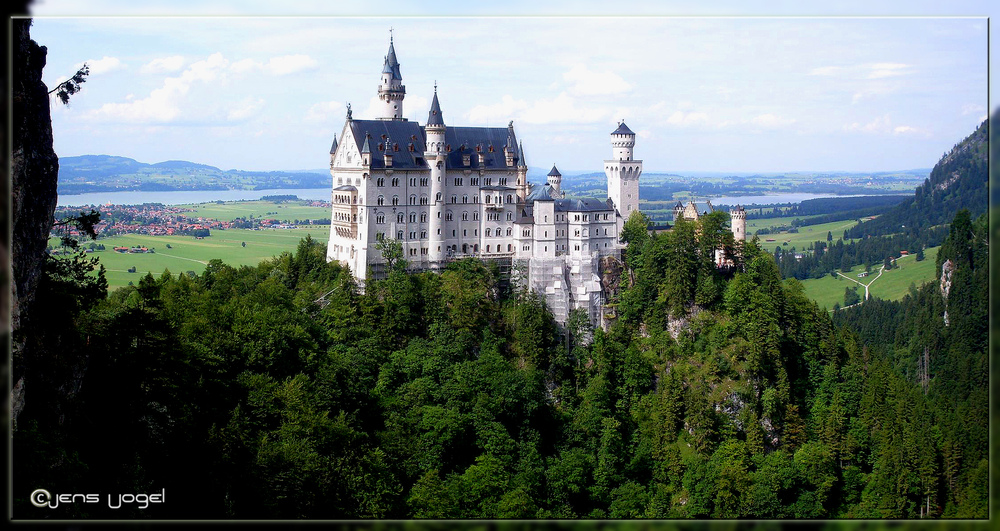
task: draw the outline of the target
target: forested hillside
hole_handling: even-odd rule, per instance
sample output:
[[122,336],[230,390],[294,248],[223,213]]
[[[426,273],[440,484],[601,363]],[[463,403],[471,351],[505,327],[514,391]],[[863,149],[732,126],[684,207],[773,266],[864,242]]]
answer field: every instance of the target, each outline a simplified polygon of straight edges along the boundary
[[[326,262],[324,245],[306,239],[296,251],[255,267],[233,268],[214,260],[201,275],[148,277],[103,299],[100,284],[51,259],[38,299],[49,319],[36,330],[48,348],[31,363],[38,370],[33,393],[42,398],[45,387],[74,389],[24,411],[14,437],[15,517],[378,518],[840,518],[986,517],[986,441],[977,430],[985,407],[985,385],[955,372],[935,370],[928,394],[901,365],[897,352],[863,346],[863,336],[839,327],[804,295],[796,280],[782,281],[774,259],[751,241],[741,248],[734,243],[721,212],[662,235],[649,235],[640,215],[627,223],[625,267],[611,331],[590,330],[580,315],[561,331],[536,294],[504,291],[495,271],[476,260],[457,261],[441,273],[408,274],[401,263],[361,293],[346,269]],[[166,488],[168,504],[116,510],[80,503],[45,510],[31,506],[26,496],[41,484],[53,492],[157,492]],[[939,415],[955,397],[944,394],[958,384],[969,390],[964,408],[947,418]],[[954,272],[950,306],[967,296],[961,266]],[[985,331],[953,321],[978,349]],[[714,250],[725,249],[732,267],[714,268]],[[945,255],[963,254],[957,236]]]
[[[949,223],[959,210],[968,209],[974,217],[986,212],[988,200],[988,119],[969,136],[960,142],[936,164],[927,180],[916,190],[913,200],[906,201],[874,220],[860,224],[847,232],[847,238],[861,238],[899,233],[910,234],[919,237],[930,228]],[[940,242],[931,242],[927,246],[934,246]]]
[[329,186],[329,176],[325,173],[303,172],[271,172],[224,170],[208,165],[176,160],[150,164],[142,163],[126,157],[99,155],[85,155],[60,158],[58,186],[58,194],[75,194],[92,192],[141,190],[146,191],[251,189],[312,188]]

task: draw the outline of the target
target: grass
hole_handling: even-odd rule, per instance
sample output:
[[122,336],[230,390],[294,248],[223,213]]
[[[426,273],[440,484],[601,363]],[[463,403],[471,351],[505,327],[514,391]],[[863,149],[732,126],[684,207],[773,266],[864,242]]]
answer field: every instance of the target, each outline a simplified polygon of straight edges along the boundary
[[268,201],[236,201],[220,203],[212,202],[177,206],[193,209],[193,212],[184,214],[190,217],[199,217],[210,218],[225,221],[231,221],[237,218],[253,216],[259,218],[286,220],[292,221],[296,219],[329,219],[331,215],[330,208],[309,206],[303,201],[294,201],[279,203]]
[[[167,269],[174,275],[188,271],[193,271],[200,274],[210,260],[217,258],[229,265],[239,267],[243,265],[254,266],[285,251],[294,252],[300,240],[309,235],[314,239],[324,242],[329,238],[329,225],[295,229],[254,231],[243,229],[233,229],[222,231],[212,231],[212,235],[202,240],[189,236],[162,236],[126,235],[102,238],[97,241],[105,246],[106,250],[93,253],[107,269],[106,276],[111,290],[128,285],[130,281],[135,283],[148,272],[158,277]],[[120,253],[111,250],[116,246],[138,246],[155,247],[155,253],[140,254]],[[54,247],[59,245],[59,238],[52,238],[48,244]],[[130,273],[126,270],[136,266],[136,273]],[[88,246],[89,242],[82,243],[84,247]]]
[[[897,259],[897,268],[886,271],[875,281],[880,265],[873,267],[871,276],[861,279],[857,279],[857,274],[864,269],[860,266],[855,266],[847,275],[869,286],[871,296],[887,300],[899,300],[908,293],[910,284],[918,286],[935,279],[935,260],[939,247],[925,249],[925,260],[918,262],[913,256]],[[802,281],[806,295],[820,306],[831,310],[836,302],[843,305],[845,287],[857,287],[860,297],[864,296],[863,287],[840,276],[833,278],[828,275],[818,279],[809,279]]]
[[[826,241],[827,233],[832,232],[835,242],[843,237],[843,232],[857,224],[856,219],[831,222],[822,224],[799,227],[799,232],[795,233],[782,232],[775,234],[762,235],[758,236],[762,247],[772,253],[778,246],[788,251],[793,247],[798,251],[806,250],[810,244],[816,241]],[[747,234],[751,236],[756,229],[752,228],[748,219],[747,226]],[[767,239],[774,239],[774,242],[768,242]],[[779,219],[792,219],[790,218],[775,218]],[[767,220],[754,220],[758,222]],[[847,240],[845,244],[851,241]]]

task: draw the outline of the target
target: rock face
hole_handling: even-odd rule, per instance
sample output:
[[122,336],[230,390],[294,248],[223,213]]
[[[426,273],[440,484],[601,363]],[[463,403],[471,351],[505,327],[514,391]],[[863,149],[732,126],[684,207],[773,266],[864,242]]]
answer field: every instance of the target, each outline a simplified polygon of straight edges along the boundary
[[947,309],[947,301],[952,282],[951,280],[955,267],[953,262],[949,259],[942,264],[942,270],[940,280],[940,291],[945,302],[945,309],[943,316],[945,326],[949,326],[949,319]]
[[42,270],[45,249],[57,200],[58,159],[53,149],[49,99],[47,87],[42,81],[42,72],[46,62],[47,50],[30,39],[30,19],[14,19],[12,23],[13,35],[12,94],[12,148],[11,161],[12,177],[11,204],[13,221],[11,262],[13,275],[11,321],[14,336],[13,349],[14,353],[13,379],[17,396],[12,395],[12,421],[16,419],[24,403],[23,397],[27,387],[24,372],[24,359],[31,354],[24,351],[25,342],[17,336],[29,318],[34,295]]

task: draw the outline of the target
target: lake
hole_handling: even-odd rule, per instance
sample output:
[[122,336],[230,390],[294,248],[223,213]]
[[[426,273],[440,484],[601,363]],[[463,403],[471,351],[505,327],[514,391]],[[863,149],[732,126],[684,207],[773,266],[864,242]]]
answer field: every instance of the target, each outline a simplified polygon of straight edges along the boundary
[[[59,195],[58,206],[80,206],[113,204],[122,205],[149,203],[161,203],[166,205],[193,204],[217,201],[259,200],[262,196],[273,195],[295,195],[301,199],[330,201],[331,197],[331,188],[311,188],[307,189],[230,190],[184,191],[145,191],[99,192],[71,195]],[[796,203],[811,199],[834,197],[860,197],[856,195],[847,195],[804,193],[783,193],[779,194],[740,196],[721,196],[709,199],[713,205],[737,205]]]
[[120,205],[129,205],[147,203],[161,203],[165,205],[192,204],[219,201],[259,200],[262,196],[273,195],[295,195],[301,199],[331,201],[331,188],[304,189],[229,190],[181,191],[145,191],[99,192],[70,195],[59,195],[57,206],[82,206],[111,204]]

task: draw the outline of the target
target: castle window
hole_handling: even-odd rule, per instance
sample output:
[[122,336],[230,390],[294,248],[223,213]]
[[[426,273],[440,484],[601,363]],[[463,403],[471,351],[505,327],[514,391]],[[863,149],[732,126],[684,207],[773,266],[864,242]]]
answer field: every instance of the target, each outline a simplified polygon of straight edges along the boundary
[[489,195],[487,195],[485,199],[486,204],[491,204],[491,196]]
[[492,178],[486,178],[485,177],[484,182],[486,186],[490,186],[492,182]]
[[513,251],[513,247],[512,244],[508,244],[507,246],[507,250],[508,252],[512,252]]
[[468,215],[468,211],[463,211],[462,214],[462,221],[468,221],[469,217]]
[[449,210],[446,214],[446,221],[452,221],[453,219],[453,213],[450,211]]
[[487,245],[486,249],[486,253],[489,253],[491,250],[491,245]]
[[416,238],[416,233],[415,231],[411,231],[409,234],[409,239],[412,240]]
[[409,204],[411,205],[415,205],[416,203],[416,197],[415,195],[411,195],[409,199]]
[[399,200],[398,196],[393,196],[392,201],[392,205],[395,206],[399,204]]
[[423,186],[427,186],[428,184],[428,178],[421,178],[420,181],[420,185]]
[[470,185],[474,186],[478,186],[479,184],[479,178],[477,177],[472,177],[474,178],[470,178]]
[[397,239],[402,240],[403,238],[404,233],[402,230],[398,230],[400,231],[397,231]]
[[411,212],[409,216],[409,221],[412,223],[416,222],[416,214],[415,212]]
[[467,237],[467,230],[465,229],[463,229],[463,237]]
[[485,232],[486,237],[490,237],[491,235],[491,229],[489,228],[487,228]]
[[392,186],[394,187],[398,187],[399,185],[399,178],[392,178],[391,183]]
[[464,181],[460,178],[455,178],[454,181],[454,185],[457,186],[462,186],[462,181]]
[[438,202],[439,202],[442,200],[442,196],[441,192],[437,192],[435,201]]
[[377,186],[379,187],[383,187],[384,185],[384,178],[381,177],[377,179]]
[[512,212],[507,212],[506,215],[506,219],[509,221],[513,220],[512,219]]
[[508,204],[513,202],[512,199],[512,195],[508,194],[506,200]]
[[468,202],[468,197],[467,195],[463,195],[463,204],[467,204]]
[[377,204],[378,206],[382,206],[384,202],[384,196],[379,195],[377,199]]
[[413,187],[416,186],[416,178],[410,178],[409,181],[409,186]]
[[404,221],[404,214],[401,212],[397,214],[397,222],[399,223],[403,223]]
[[478,221],[479,219],[479,213],[478,211],[474,211],[473,214],[473,221]]
[[452,195],[451,198],[451,203],[453,204],[457,203],[457,197],[456,195]]
[[385,218],[384,214],[380,214],[376,215],[376,223],[379,224],[384,224],[385,222]]
[[426,223],[427,219],[427,213],[421,213],[420,218],[420,219],[422,223]]
[[511,236],[512,234],[512,228],[508,227],[506,230],[506,234],[507,236]]
[[421,231],[420,234],[420,238],[422,239],[426,239],[427,237],[427,232],[425,231]]

